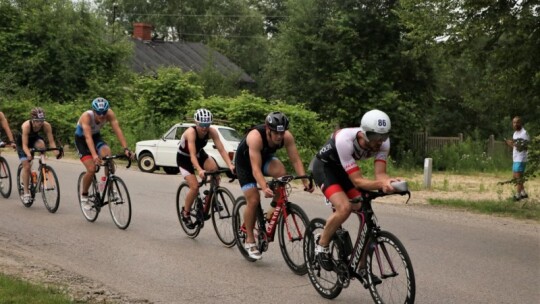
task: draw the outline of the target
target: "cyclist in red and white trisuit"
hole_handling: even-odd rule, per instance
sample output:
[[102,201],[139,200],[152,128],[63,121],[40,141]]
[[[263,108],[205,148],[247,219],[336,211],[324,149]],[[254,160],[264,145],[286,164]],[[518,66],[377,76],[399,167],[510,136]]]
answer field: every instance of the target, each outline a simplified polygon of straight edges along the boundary
[[[381,189],[385,192],[393,192],[391,182],[399,180],[388,176],[386,172],[386,163],[390,148],[389,132],[391,128],[390,118],[383,112],[379,110],[371,110],[363,115],[360,127],[354,128],[346,128],[335,131],[330,138],[317,154],[313,163],[313,176],[316,183],[321,189],[326,198],[331,202],[335,210],[328,218],[324,229],[318,240],[315,251],[320,264],[326,270],[332,270],[332,258],[328,247],[332,237],[338,228],[347,220],[353,209],[357,210],[361,204],[352,204],[348,201],[361,195],[358,189],[375,190]],[[355,161],[374,157],[374,166],[375,180],[363,178],[361,169]]]

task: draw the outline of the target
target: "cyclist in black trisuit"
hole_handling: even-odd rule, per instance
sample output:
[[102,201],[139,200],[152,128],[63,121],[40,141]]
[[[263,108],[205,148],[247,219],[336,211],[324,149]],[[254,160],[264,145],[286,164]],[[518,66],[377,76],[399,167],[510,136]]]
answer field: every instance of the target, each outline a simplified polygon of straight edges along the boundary
[[210,128],[213,121],[212,113],[206,109],[202,108],[195,111],[194,118],[196,125],[185,130],[181,137],[177,157],[177,164],[182,175],[189,185],[189,191],[186,196],[186,200],[182,209],[182,219],[188,229],[193,229],[195,226],[191,219],[189,212],[198,192],[198,182],[194,172],[197,170],[198,174],[201,179],[205,178],[204,171],[210,171],[217,170],[218,166],[216,160],[208,156],[204,149],[209,139],[212,139],[219,152],[231,171],[235,171],[231,161],[220,139],[217,128]]
[[[251,258],[259,260],[262,257],[256,246],[253,231],[256,219],[256,213],[257,207],[260,202],[260,195],[257,187],[257,183],[261,187],[265,197],[274,197],[273,191],[269,188],[264,176],[280,177],[286,174],[286,170],[284,164],[273,154],[279,149],[285,147],[287,151],[290,161],[298,175],[305,175],[304,167],[298,152],[293,135],[288,129],[289,121],[287,117],[281,112],[273,112],[267,115],[264,125],[255,126],[248,131],[246,135],[240,143],[236,152],[235,159],[236,173],[247,202],[247,204],[244,214],[244,221],[247,232],[247,237],[245,243],[245,247]],[[309,179],[303,179],[302,181],[306,189],[312,192],[314,188],[309,189]],[[271,206],[275,208],[275,201],[273,201]],[[272,214],[271,210],[266,214]]]

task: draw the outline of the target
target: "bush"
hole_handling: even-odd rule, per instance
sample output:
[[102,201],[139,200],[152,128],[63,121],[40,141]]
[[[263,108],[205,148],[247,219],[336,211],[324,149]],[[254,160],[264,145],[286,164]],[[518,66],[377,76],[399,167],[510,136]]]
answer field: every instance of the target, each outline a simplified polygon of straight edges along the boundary
[[483,172],[493,172],[511,169],[512,160],[502,155],[497,155],[493,157],[487,155],[485,145],[480,141],[473,141],[470,137],[464,141],[460,143],[445,146],[432,152],[431,156],[433,159],[433,170],[442,171],[450,171],[458,173]]

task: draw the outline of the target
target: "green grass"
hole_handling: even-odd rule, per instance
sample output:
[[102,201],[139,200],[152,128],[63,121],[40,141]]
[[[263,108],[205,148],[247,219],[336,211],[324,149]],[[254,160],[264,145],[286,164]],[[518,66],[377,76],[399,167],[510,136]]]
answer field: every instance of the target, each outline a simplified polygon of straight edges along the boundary
[[29,303],[36,304],[59,304],[76,303],[71,301],[68,296],[62,293],[59,289],[37,285],[32,284],[25,281],[8,276],[0,273],[0,304],[25,304]]
[[516,202],[510,199],[504,200],[480,200],[476,201],[457,199],[428,199],[428,201],[431,205],[438,206],[443,206],[460,209],[463,209],[480,213],[498,215],[508,216],[521,219],[531,219],[540,222],[540,203],[536,201],[529,199]]

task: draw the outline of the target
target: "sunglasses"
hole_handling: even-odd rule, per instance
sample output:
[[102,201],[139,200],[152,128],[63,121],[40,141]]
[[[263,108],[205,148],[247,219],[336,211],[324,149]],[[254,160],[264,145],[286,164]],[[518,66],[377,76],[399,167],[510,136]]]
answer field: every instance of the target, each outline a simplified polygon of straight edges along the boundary
[[198,123],[198,126],[203,128],[207,128],[210,127],[211,123]]
[[95,111],[96,115],[101,116],[105,116],[107,114],[108,110],[104,111]]
[[378,142],[382,142],[386,141],[389,137],[389,133],[383,134],[372,132],[366,132],[366,137],[367,141],[371,142],[372,141]]
[[38,123],[42,123],[46,120],[43,118],[38,118],[36,119],[32,119],[32,122]]

